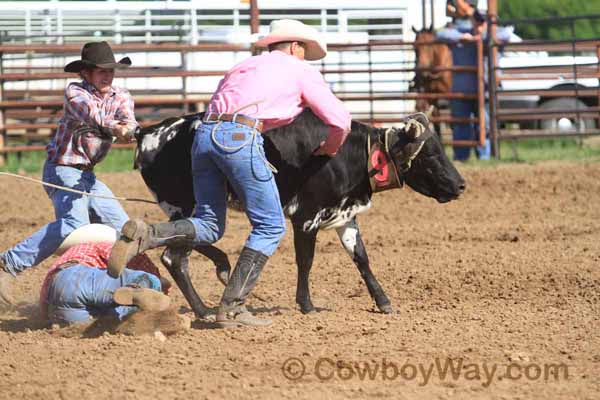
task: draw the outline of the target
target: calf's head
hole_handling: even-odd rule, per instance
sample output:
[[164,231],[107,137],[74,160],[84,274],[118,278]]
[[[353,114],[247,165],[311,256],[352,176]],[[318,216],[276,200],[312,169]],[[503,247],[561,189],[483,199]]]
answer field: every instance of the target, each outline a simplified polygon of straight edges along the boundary
[[465,189],[465,181],[448,158],[438,137],[428,128],[429,123],[425,114],[419,113],[407,117],[403,127],[394,130],[390,143],[389,151],[400,176],[405,183],[414,190],[426,196],[431,197],[442,203],[457,199]]

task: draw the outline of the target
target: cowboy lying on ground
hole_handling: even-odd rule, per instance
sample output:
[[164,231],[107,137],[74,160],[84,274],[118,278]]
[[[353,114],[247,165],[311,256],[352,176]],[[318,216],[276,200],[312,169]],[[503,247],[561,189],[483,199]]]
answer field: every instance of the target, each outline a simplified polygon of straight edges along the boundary
[[[128,68],[132,62],[127,56],[117,63],[108,42],[93,42],[83,45],[80,59],[65,65],[64,71],[79,74],[83,81],[69,83],[65,90],[64,110],[56,132],[47,147],[47,158],[43,170],[43,181],[49,183],[100,195],[113,196],[109,188],[94,176],[93,169],[107,154],[114,140],[127,142],[132,140],[129,133],[137,127],[134,112],[134,102],[128,91],[112,85],[116,69]],[[89,197],[52,188],[45,187],[46,192],[53,204],[56,220],[44,226],[32,235],[0,255],[0,301],[11,302],[9,293],[10,279],[23,271],[40,263],[54,253],[63,240],[74,230],[91,222],[100,222],[119,230],[129,218],[117,200]],[[96,128],[105,135],[97,135],[81,127],[82,123]]]
[[249,58],[233,67],[220,82],[212,98],[203,122],[196,132],[192,152],[192,170],[196,208],[193,218],[147,226],[143,221],[131,220],[123,228],[121,238],[114,246],[109,262],[109,273],[119,277],[123,265],[140,252],[160,246],[191,247],[198,244],[212,244],[222,237],[225,227],[226,205],[226,181],[230,182],[239,198],[245,205],[252,229],[222,296],[217,317],[217,326],[226,327],[243,325],[264,326],[272,323],[253,316],[245,307],[245,303],[269,257],[273,254],[285,232],[285,224],[277,186],[264,154],[262,132],[288,124],[307,106],[329,126],[329,136],[313,154],[333,157],[344,141],[350,129],[351,116],[342,103],[331,91],[318,70],[302,60],[318,60],[326,56],[326,45],[317,30],[296,20],[276,20],[271,23],[269,35],[256,42],[257,47],[268,47],[269,52]]
[[161,276],[159,270],[146,255],[142,254],[130,260],[120,279],[112,279],[105,271],[112,246],[117,236],[117,232],[109,227],[97,224],[91,224],[74,231],[59,248],[59,252],[65,251],[50,268],[43,282],[40,293],[40,304],[41,314],[50,324],[67,325],[75,323],[84,323],[100,317],[113,317],[118,320],[122,320],[137,310],[164,311],[170,306],[170,298],[166,295],[171,286],[170,282]]

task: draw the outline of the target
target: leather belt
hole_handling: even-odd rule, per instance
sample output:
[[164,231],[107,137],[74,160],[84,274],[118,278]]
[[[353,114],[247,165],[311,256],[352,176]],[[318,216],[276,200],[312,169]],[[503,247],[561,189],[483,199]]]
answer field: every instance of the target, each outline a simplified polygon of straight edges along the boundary
[[254,118],[250,117],[240,114],[225,114],[209,113],[204,117],[203,122],[216,122],[221,121],[228,122],[232,122],[244,125],[255,129],[260,132],[262,132],[263,126],[263,122]]
[[75,260],[68,260],[56,267],[57,271],[59,269],[65,269],[72,266],[76,265],[80,265],[83,263]]
[[49,274],[52,274],[49,279],[49,283],[53,282],[61,271],[70,267],[77,265],[81,265],[83,263],[73,260],[68,260],[59,265],[50,271]]

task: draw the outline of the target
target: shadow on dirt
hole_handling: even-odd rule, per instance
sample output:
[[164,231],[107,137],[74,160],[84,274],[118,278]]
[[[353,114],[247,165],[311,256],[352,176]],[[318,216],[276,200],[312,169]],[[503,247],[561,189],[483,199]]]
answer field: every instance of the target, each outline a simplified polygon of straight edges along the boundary
[[0,331],[19,333],[35,330],[46,329],[48,326],[47,322],[42,319],[39,310],[38,304],[22,303],[18,304],[14,305],[1,304],[0,309]]

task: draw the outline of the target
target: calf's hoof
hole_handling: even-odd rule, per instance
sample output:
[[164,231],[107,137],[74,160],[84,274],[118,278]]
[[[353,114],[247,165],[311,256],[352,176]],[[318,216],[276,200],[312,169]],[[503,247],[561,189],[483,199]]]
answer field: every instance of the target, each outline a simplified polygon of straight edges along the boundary
[[229,279],[231,268],[227,265],[218,265],[216,268],[216,274],[219,281],[226,287],[229,280]]
[[391,314],[393,311],[391,304],[385,304],[383,305],[379,305],[377,306],[382,314]]
[[299,306],[302,313],[303,314],[309,314],[316,313],[316,310],[313,304],[311,303],[306,304],[298,303]]

